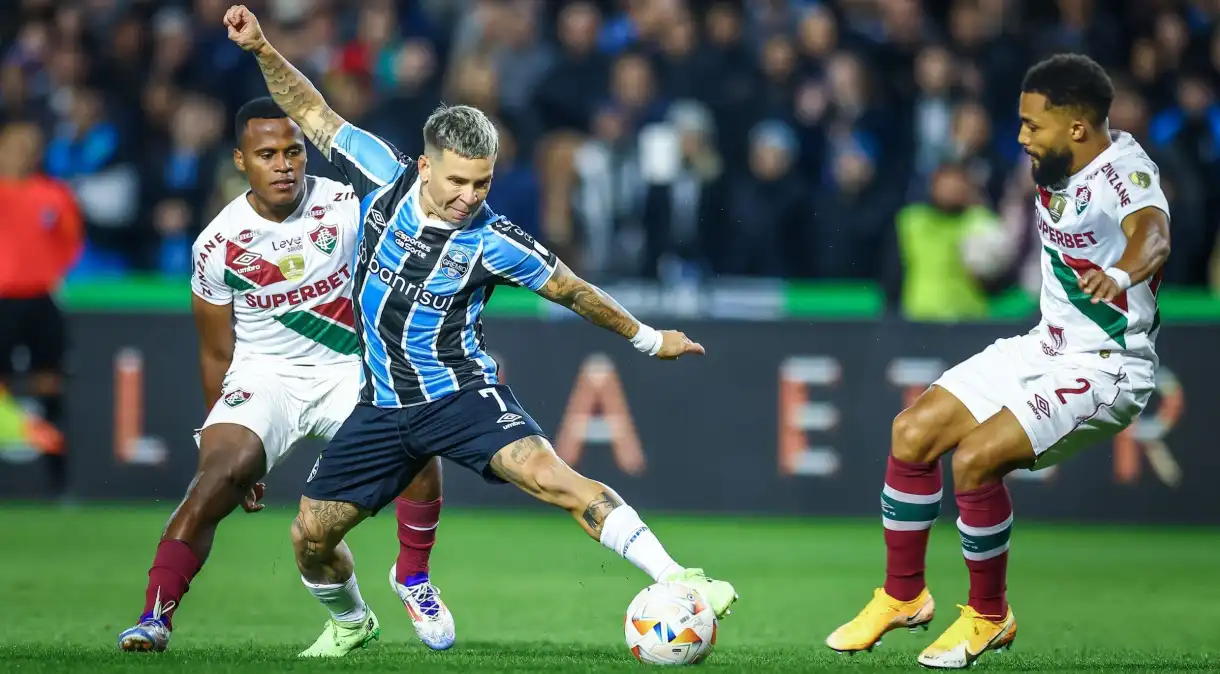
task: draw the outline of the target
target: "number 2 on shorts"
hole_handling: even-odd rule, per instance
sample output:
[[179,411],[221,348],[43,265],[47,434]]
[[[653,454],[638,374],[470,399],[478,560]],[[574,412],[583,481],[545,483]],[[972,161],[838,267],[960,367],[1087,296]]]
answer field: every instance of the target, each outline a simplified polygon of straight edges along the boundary
[[1078,394],[1082,394],[1088,391],[1091,387],[1090,382],[1086,379],[1077,377],[1076,382],[1082,385],[1078,388],[1064,388],[1056,389],[1055,393],[1062,405],[1067,403],[1064,393]]
[[478,391],[481,396],[485,398],[494,398],[501,412],[508,412],[507,408],[503,400],[498,391],[494,388],[489,387],[481,389]]

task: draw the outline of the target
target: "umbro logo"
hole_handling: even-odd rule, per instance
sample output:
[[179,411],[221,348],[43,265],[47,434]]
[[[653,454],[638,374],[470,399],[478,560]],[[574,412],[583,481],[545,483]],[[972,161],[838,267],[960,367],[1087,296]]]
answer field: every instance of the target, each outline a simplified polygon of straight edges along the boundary
[[510,412],[506,412],[499,417],[496,423],[501,424],[505,430],[524,424],[522,415]]

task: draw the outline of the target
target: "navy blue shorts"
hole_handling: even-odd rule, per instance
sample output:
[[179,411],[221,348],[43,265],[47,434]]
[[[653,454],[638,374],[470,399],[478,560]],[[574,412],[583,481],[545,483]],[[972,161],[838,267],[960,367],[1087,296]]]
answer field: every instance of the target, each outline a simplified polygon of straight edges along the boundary
[[356,406],[321,454],[308,477],[303,496],[314,500],[349,502],[374,514],[397,497],[433,456],[448,459],[480,474],[490,483],[505,483],[489,467],[490,461],[499,450],[516,441],[531,436],[546,436],[538,425],[523,409],[507,386],[495,385],[477,389],[465,389],[436,401],[403,408],[381,408],[362,402]]

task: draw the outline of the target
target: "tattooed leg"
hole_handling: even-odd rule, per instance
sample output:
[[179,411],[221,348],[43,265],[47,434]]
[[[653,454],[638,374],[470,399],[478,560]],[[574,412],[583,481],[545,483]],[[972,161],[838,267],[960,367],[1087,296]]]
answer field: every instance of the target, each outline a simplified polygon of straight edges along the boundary
[[347,532],[368,515],[350,503],[327,501],[317,501],[302,497],[298,515],[292,524],[292,536],[297,564],[303,578],[312,583],[328,584],[343,583],[351,577],[353,572],[353,558],[343,539]]
[[557,456],[547,440],[537,435],[514,442],[501,450],[492,458],[491,465],[496,474],[540,500],[567,510],[591,537],[600,539],[606,519],[613,510],[623,504],[622,499],[608,486],[580,475]]
[[539,499],[567,510],[590,536],[632,563],[655,579],[674,578],[685,571],[668,554],[657,538],[628,504],[610,487],[580,475],[559,458],[544,437],[532,436],[513,443],[500,450],[492,459],[491,466],[496,474]]

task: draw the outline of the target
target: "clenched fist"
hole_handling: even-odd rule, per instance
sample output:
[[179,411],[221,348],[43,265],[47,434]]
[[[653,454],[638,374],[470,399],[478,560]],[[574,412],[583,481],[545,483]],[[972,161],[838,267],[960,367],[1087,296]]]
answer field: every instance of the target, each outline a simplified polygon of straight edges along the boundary
[[243,5],[234,5],[229,8],[225,14],[223,21],[228,31],[228,38],[247,52],[256,52],[266,45],[266,40],[257,18],[252,12]]

